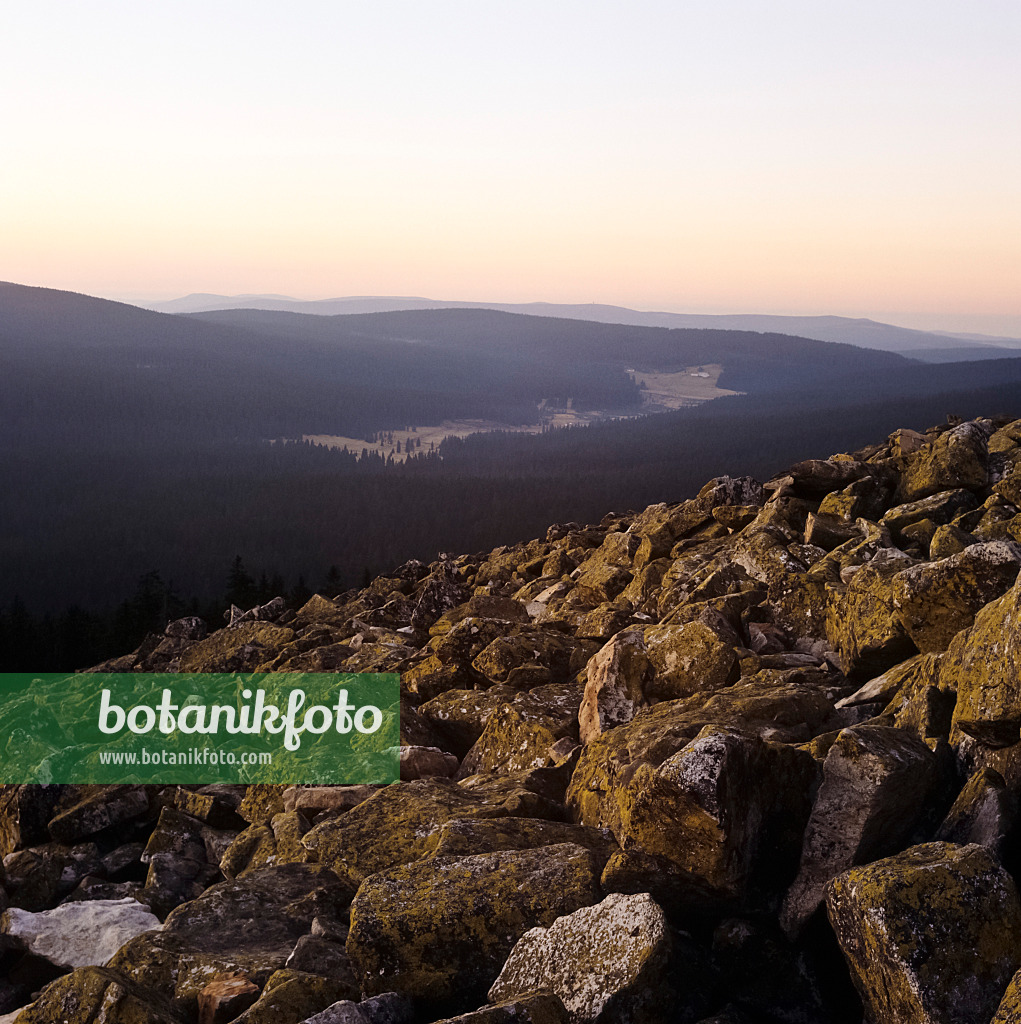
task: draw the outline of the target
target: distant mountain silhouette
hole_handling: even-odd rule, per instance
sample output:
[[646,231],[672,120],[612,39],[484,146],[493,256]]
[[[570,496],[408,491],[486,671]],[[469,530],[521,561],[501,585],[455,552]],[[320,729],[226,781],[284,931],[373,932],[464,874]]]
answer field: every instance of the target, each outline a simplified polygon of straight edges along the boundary
[[909,354],[924,361],[939,362],[997,357],[980,351],[967,355],[968,347],[1021,349],[1021,338],[919,331],[861,318],[834,316],[790,316],[759,314],[733,314],[715,315],[640,311],[608,304],[507,303],[434,300],[422,297],[359,296],[321,300],[301,300],[279,295],[237,295],[193,294],[178,299],[147,303],[145,307],[168,313],[193,313],[244,308],[321,315],[351,314],[426,309],[481,308],[546,317],[566,318],[636,326],[750,331],[789,334],[800,337]]

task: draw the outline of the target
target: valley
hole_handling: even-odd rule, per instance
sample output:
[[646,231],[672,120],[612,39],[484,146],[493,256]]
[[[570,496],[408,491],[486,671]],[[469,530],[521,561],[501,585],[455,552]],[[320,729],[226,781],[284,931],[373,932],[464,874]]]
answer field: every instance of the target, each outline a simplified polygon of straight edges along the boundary
[[301,441],[349,452],[359,457],[377,455],[385,459],[392,457],[395,462],[405,462],[409,456],[434,452],[447,438],[462,439],[473,435],[497,432],[517,434],[541,434],[549,430],[585,426],[610,419],[631,418],[696,406],[711,400],[741,393],[717,386],[723,367],[719,363],[693,366],[670,372],[627,370],[633,381],[641,390],[641,405],[637,411],[575,410],[571,400],[564,406],[555,406],[542,399],[538,405],[540,421],[534,424],[519,425],[483,419],[445,420],[439,424],[414,426],[401,430],[391,430],[372,435],[370,439],[328,434],[303,434]]

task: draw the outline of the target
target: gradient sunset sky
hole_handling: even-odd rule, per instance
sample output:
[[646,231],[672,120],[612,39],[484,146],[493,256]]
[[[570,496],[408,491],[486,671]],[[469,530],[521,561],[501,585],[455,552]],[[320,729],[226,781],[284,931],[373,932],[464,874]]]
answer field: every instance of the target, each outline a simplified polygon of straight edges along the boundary
[[804,0],[627,0],[460,0],[176,1],[172,3],[37,1],[6,5],[0,44],[0,279],[132,300],[203,292],[271,292],[310,298],[350,295],[420,295],[447,299],[616,303],[644,309],[867,315],[915,326],[1021,335],[1021,8],[1017,0]]

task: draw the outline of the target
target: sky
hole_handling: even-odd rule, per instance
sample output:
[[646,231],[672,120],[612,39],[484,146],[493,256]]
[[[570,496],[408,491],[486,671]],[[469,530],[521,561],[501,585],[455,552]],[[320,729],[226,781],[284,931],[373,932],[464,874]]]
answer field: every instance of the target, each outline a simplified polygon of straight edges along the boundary
[[478,301],[602,302],[658,310],[866,315],[912,326],[1021,335],[1021,5],[1015,0],[803,0],[499,0],[336,0],[142,3],[132,0],[6,4],[0,51],[0,279],[125,299],[168,298],[192,292],[285,294],[307,299],[354,295],[412,295]]

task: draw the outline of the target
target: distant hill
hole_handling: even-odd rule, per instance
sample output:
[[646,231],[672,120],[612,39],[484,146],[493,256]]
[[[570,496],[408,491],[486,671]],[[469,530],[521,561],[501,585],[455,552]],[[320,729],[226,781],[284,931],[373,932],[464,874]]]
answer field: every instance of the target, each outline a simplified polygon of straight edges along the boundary
[[[427,309],[482,308],[532,315],[651,327],[735,330],[788,334],[800,337],[903,353],[931,362],[945,362],[968,358],[992,358],[984,354],[963,355],[969,345],[984,348],[1021,349],[1021,339],[969,334],[946,334],[903,328],[869,319],[834,316],[785,316],[761,314],[714,315],[640,311],[608,304],[500,303],[434,300],[422,297],[361,296],[320,300],[301,300],[279,295],[237,295],[193,294],[178,299],[144,304],[149,308],[168,313],[193,313],[244,308],[272,311],[316,314],[320,316]],[[1006,350],[1000,357],[1013,354]]]
[[510,424],[537,423],[539,402],[573,402],[575,408],[637,413],[642,398],[629,368],[674,370],[703,363],[722,363],[726,379],[719,386],[749,393],[776,393],[854,375],[896,378],[910,365],[899,356],[774,334],[639,327],[524,315],[483,309],[452,309],[322,317],[294,313],[243,311],[174,316],[69,292],[0,283],[0,425],[9,439],[35,443],[68,436],[119,447],[131,444],[191,444],[323,434],[363,437],[370,432],[452,419],[486,419]]

